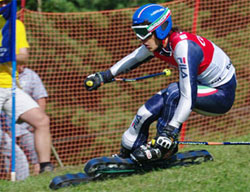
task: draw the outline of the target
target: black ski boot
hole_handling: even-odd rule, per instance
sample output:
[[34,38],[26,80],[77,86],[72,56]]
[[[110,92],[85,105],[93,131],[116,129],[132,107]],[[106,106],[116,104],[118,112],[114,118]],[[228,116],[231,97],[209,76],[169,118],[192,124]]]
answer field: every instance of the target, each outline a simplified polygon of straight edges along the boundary
[[113,157],[128,158],[130,158],[130,154],[133,152],[131,150],[124,148],[126,147],[121,146],[120,151],[120,153],[119,154],[115,154],[111,156]]
[[178,146],[177,144],[173,144],[169,149],[164,148],[156,144],[154,143],[156,142],[151,142],[150,144],[146,145],[142,145],[138,148],[134,150],[134,152],[130,154],[130,156],[132,159],[140,164],[144,164],[150,162],[164,159],[168,159],[178,152]]
[[162,157],[162,153],[160,149],[158,148],[154,148],[150,146],[145,145],[141,145],[139,148],[135,149],[133,153],[131,154],[130,155],[131,159],[140,164],[143,164],[160,159]]

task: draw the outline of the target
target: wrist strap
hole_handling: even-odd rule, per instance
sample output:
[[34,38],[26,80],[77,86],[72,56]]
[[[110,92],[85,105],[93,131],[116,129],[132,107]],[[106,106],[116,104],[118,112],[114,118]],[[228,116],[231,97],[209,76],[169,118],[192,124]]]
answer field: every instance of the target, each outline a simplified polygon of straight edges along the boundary
[[103,83],[107,83],[112,81],[113,77],[114,77],[109,69],[108,70],[103,72],[99,72],[100,76],[102,76],[101,79]]
[[97,72],[96,74],[99,78],[101,82],[105,83],[104,80],[102,73],[103,72]]

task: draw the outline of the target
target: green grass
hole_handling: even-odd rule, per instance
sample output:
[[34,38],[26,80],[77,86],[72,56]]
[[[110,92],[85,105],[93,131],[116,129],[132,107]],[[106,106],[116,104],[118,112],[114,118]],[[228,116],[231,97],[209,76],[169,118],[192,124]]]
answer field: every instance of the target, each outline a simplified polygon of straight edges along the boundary
[[[89,192],[140,192],[162,192],[208,192],[245,192],[250,191],[250,176],[249,172],[250,164],[250,146],[189,146],[180,151],[195,149],[207,149],[214,157],[214,161],[204,163],[187,167],[177,167],[169,169],[154,171],[145,174],[126,177],[122,177],[101,181],[78,185],[78,186],[59,189],[58,192],[76,192],[80,191]],[[59,168],[53,173],[46,173],[38,176],[30,177],[24,181],[14,182],[0,180],[0,192],[42,192],[51,191],[48,186],[51,179],[56,176],[68,173],[76,173],[82,171],[82,166],[78,166],[76,167],[68,167],[64,169]],[[238,138],[230,141],[250,141],[250,135]]]

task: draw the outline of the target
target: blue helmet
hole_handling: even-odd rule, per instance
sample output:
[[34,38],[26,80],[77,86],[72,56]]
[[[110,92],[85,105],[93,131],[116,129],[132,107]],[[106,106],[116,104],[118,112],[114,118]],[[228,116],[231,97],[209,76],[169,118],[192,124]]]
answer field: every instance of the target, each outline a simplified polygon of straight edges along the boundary
[[[157,38],[162,40],[166,38],[168,35],[172,27],[171,13],[169,9],[157,4],[147,4],[143,6],[142,6],[138,9],[135,12],[133,16],[133,22],[132,27],[138,37],[143,40],[145,39],[155,31],[156,35]],[[150,24],[141,25],[145,23],[145,22]]]

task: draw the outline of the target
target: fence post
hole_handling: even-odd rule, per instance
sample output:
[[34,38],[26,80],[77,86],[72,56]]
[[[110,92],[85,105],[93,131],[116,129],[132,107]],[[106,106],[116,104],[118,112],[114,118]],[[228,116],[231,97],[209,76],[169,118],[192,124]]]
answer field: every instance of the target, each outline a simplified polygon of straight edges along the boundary
[[21,0],[21,5],[20,18],[21,21],[24,22],[24,7],[25,9],[26,0]]
[[197,30],[197,24],[198,18],[199,8],[200,0],[195,0],[195,5],[193,19],[192,33],[196,34]]

